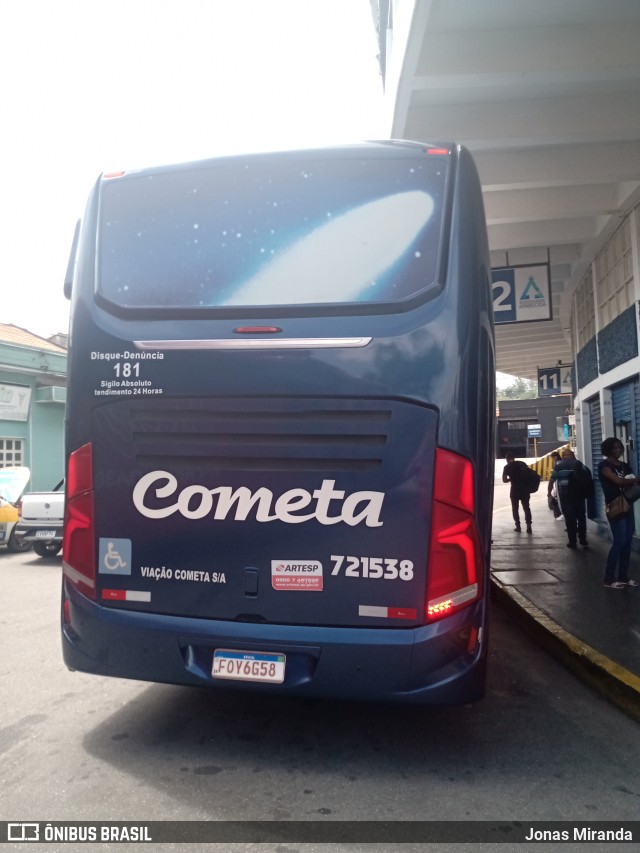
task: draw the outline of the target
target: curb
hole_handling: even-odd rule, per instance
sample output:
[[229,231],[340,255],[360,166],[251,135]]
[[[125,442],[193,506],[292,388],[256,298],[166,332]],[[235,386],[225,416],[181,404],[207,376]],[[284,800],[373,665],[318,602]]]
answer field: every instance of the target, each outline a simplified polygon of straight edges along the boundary
[[640,678],[563,629],[515,588],[506,586],[491,575],[491,599],[501,605],[510,616],[514,617],[523,630],[579,678],[607,700],[636,721],[640,723]]

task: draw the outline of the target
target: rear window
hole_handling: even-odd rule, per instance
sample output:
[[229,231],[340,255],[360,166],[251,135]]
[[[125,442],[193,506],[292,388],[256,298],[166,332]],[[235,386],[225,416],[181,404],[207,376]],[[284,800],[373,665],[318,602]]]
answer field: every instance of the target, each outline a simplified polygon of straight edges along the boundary
[[132,174],[102,181],[98,246],[98,293],[112,304],[125,308],[205,309],[238,306],[305,306],[334,303],[386,303],[403,301],[431,287],[436,280],[448,157],[422,155],[415,158],[294,158],[270,157],[220,161],[187,168]]

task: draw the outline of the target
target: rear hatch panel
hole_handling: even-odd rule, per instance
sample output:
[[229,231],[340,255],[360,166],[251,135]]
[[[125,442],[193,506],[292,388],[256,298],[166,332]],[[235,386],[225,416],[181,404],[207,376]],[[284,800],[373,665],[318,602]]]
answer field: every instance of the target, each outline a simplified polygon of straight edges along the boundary
[[212,619],[299,625],[405,627],[423,623],[437,413],[428,407],[394,399],[255,397],[205,399],[119,400],[94,410],[95,519],[98,538],[98,598],[103,605]]

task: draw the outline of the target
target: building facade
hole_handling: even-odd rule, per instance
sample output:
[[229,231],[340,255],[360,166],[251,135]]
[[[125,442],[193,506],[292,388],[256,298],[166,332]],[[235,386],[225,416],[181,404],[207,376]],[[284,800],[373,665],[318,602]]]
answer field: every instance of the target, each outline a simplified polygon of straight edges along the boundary
[[[600,446],[603,439],[610,436],[619,436],[626,449],[625,457],[636,472],[640,473],[640,366],[639,325],[640,285],[639,247],[640,241],[640,206],[636,206],[623,220],[595,257],[573,293],[571,315],[571,330],[575,355],[575,406],[577,441],[581,456],[595,471],[601,458]],[[604,524],[604,509],[601,489],[596,490],[598,517]],[[636,528],[640,530],[640,509],[636,503]]]
[[543,456],[573,440],[572,413],[572,403],[570,395],[558,395],[556,396],[522,400],[499,400],[497,406],[496,458],[504,458],[508,451],[513,452],[517,457],[532,458]]
[[67,353],[65,347],[12,325],[0,324],[0,468],[22,466],[28,467],[32,474],[26,491],[51,490],[64,476],[64,424],[66,397]]

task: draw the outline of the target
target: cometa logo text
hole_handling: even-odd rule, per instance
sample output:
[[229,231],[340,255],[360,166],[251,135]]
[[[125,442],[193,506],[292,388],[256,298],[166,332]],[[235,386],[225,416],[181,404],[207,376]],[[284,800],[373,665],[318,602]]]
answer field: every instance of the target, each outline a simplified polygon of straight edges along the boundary
[[[149,519],[164,519],[177,512],[187,519],[201,519],[211,514],[215,520],[231,519],[244,522],[253,511],[257,522],[281,521],[290,524],[300,524],[314,519],[324,525],[331,525],[343,522],[352,527],[362,523],[369,527],[378,527],[384,525],[380,518],[385,493],[376,491],[359,491],[346,495],[345,491],[335,488],[335,480],[323,480],[321,486],[311,493],[301,488],[290,489],[277,497],[267,487],[260,487],[254,493],[247,487],[218,486],[210,490],[202,485],[189,485],[179,491],[177,478],[167,471],[153,471],[140,478],[133,490],[133,501],[137,511]],[[148,502],[150,495],[156,497],[151,507]]]

